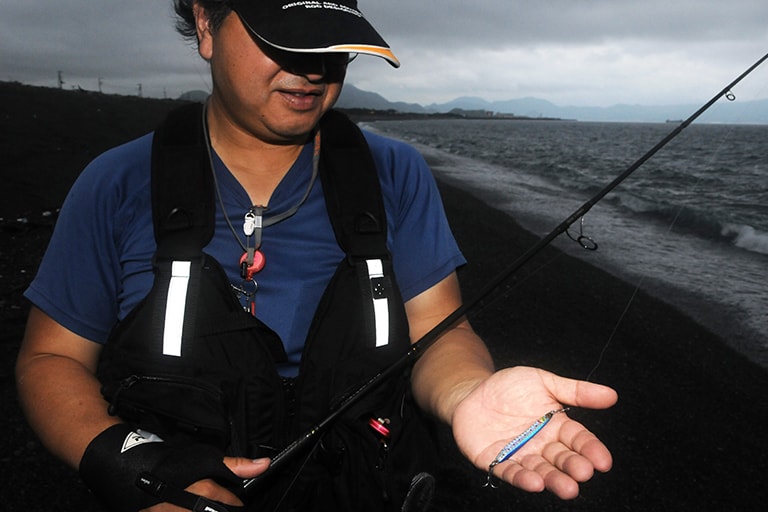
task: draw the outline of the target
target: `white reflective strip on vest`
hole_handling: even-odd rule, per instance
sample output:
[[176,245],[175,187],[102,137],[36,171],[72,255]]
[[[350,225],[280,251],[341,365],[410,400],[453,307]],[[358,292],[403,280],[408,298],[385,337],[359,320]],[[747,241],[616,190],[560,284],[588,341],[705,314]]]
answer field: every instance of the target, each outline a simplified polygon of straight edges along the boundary
[[[380,347],[388,345],[389,341],[389,323],[388,300],[385,296],[377,299],[374,293],[373,300],[374,317],[376,337],[376,347]],[[382,261],[378,259],[375,260],[366,260],[372,292],[374,291],[376,280],[384,278]]]
[[182,339],[187,291],[190,277],[191,261],[174,261],[172,264],[171,277],[168,289],[165,317],[163,340],[163,354],[171,356],[181,357]]

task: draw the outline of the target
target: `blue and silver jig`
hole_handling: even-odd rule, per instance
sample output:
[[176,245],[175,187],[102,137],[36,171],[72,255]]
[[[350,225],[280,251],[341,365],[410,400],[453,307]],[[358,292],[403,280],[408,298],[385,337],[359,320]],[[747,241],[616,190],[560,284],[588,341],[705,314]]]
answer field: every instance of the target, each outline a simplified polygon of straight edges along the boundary
[[547,413],[538,419],[522,433],[513,439],[503,447],[489,466],[486,482],[483,487],[489,486],[494,488],[498,487],[493,483],[493,470],[495,466],[507,460],[519,450],[539,432],[552,418],[556,414],[566,412],[570,408],[564,408],[557,410],[553,410]]

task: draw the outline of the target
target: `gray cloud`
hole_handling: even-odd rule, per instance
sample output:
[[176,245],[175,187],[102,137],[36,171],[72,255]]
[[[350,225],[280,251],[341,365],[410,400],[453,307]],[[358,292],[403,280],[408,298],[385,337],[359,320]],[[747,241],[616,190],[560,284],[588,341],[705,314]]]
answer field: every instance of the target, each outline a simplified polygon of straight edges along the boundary
[[459,44],[482,48],[526,44],[577,44],[594,43],[610,40],[650,40],[656,42],[700,41],[714,38],[767,38],[768,7],[762,0],[739,0],[732,2],[701,0],[491,0],[472,2],[461,0],[387,0],[379,2],[370,1],[362,3],[368,18],[378,25],[385,26],[387,35],[406,41],[415,41],[431,46],[453,46]]
[[0,22],[0,67],[4,78],[45,85],[55,84],[58,71],[62,71],[65,80],[69,86],[96,89],[99,77],[103,79],[105,89],[110,92],[131,93],[141,82],[147,95],[161,96],[163,89],[170,89],[169,94],[174,96],[191,87],[204,87],[207,71],[194,50],[188,46],[175,31],[171,1],[135,0],[131,2],[71,0],[65,3],[48,0],[27,1],[23,0],[4,0],[3,18]]
[[[686,101],[695,102],[712,94],[768,50],[768,6],[763,0],[738,0],[731,2],[708,0],[488,0],[477,2],[458,0],[388,1],[363,3],[367,17],[379,27],[404,63],[401,76],[387,75],[368,62],[360,73],[353,69],[349,78],[371,89],[378,82],[377,91],[401,99],[414,98],[422,102],[446,100],[462,94],[497,99],[524,96],[539,96],[561,104],[666,103]],[[760,88],[761,77],[755,77],[745,97],[768,97],[765,87]],[[768,74],[763,73],[761,84],[768,84]]]
[[[649,0],[643,1],[593,0],[359,0],[362,9],[404,62],[398,71],[373,58],[358,59],[350,70],[348,81],[391,99],[427,103],[468,95],[497,99],[536,95],[560,104],[665,103],[697,100],[711,94],[768,50],[768,7],[763,0]],[[68,87],[96,88],[101,77],[105,91],[132,94],[140,82],[147,96],[175,96],[188,89],[208,89],[207,66],[175,31],[170,0],[134,0],[130,2],[79,0],[4,0],[0,28],[0,79],[55,86],[57,71],[61,70]],[[752,79],[746,97],[766,97],[767,72]]]

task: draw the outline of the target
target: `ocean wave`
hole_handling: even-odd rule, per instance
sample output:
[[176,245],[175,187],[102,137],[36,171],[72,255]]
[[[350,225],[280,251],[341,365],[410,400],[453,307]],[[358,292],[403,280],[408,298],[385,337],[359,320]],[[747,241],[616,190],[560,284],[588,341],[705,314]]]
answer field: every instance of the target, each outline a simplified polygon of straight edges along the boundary
[[768,233],[761,232],[748,225],[744,225],[726,224],[721,231],[721,235],[730,239],[733,245],[746,250],[768,255]]
[[686,233],[703,239],[725,244],[739,249],[761,254],[768,255],[768,233],[749,225],[736,223],[725,219],[727,213],[715,211],[704,211],[698,208],[684,207],[655,203],[648,199],[626,193],[610,196],[605,200],[613,206],[629,215],[644,219],[666,230],[681,233]]

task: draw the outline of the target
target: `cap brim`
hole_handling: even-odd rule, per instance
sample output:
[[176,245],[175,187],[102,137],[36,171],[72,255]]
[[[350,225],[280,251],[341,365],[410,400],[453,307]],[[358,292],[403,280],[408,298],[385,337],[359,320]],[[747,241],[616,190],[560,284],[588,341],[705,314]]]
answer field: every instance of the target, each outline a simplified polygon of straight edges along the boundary
[[281,50],[302,53],[340,53],[363,54],[383,58],[395,68],[399,67],[400,63],[389,47],[380,47],[367,45],[343,44],[320,48],[294,48],[282,46],[257,35],[259,38],[269,45]]

